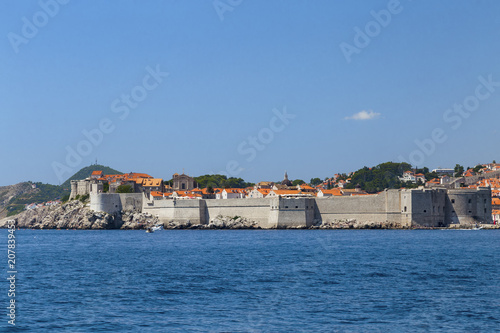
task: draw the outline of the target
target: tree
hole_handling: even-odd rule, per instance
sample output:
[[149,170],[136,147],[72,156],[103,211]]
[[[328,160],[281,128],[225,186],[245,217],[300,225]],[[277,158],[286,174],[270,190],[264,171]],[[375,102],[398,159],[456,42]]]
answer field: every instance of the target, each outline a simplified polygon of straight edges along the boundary
[[205,188],[210,186],[213,188],[244,188],[249,187],[255,184],[246,182],[241,178],[237,178],[233,177],[227,178],[227,176],[217,174],[211,175],[206,175],[200,176],[194,178],[200,188]]
[[464,167],[458,164],[457,163],[454,169],[455,175],[455,177],[459,177],[462,176],[462,175],[464,171]]
[[484,167],[481,165],[476,165],[473,170],[476,174],[477,173]]
[[294,186],[301,185],[305,183],[306,182],[300,179],[297,179],[293,181],[292,184]]
[[322,183],[322,180],[319,178],[312,178],[310,181],[311,186],[316,186]]
[[109,191],[109,183],[104,183],[103,186],[103,193],[105,193]]
[[134,190],[132,186],[128,184],[123,184],[119,186],[118,186],[116,190],[116,193],[134,193]]

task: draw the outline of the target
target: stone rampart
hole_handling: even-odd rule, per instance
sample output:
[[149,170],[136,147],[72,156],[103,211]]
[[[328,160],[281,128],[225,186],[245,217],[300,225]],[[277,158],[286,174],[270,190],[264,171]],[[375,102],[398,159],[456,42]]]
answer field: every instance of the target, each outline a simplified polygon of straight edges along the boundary
[[90,193],[90,208],[95,211],[100,212],[104,212],[112,214],[122,211],[142,211],[143,193],[119,193],[121,194],[113,193]]
[[152,214],[162,222],[179,221],[194,224],[206,224],[219,215],[232,217],[239,216],[251,221],[255,221],[261,228],[309,227],[319,222],[328,223],[341,220],[354,219],[361,223],[374,222],[387,222],[409,227],[414,226],[440,227],[456,223],[464,224],[491,223],[491,192],[489,188],[457,190],[437,189],[387,190],[376,195],[353,196],[338,196],[315,198],[285,198],[279,197],[269,198],[231,199],[168,199],[152,200],[140,193],[126,194],[91,193],[91,210],[111,213],[134,210]]

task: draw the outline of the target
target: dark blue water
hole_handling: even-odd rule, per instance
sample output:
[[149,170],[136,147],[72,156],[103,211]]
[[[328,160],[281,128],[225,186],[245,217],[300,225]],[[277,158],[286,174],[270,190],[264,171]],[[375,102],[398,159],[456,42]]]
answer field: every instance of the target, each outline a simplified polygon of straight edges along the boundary
[[[432,331],[487,332],[500,331],[500,231],[392,231],[382,230],[352,231],[307,230],[241,231],[164,231],[148,234],[143,231],[47,231],[18,230],[17,235],[17,328],[24,331],[51,332],[128,332],[301,332],[427,332]],[[1,279],[2,309],[7,306],[7,282]],[[0,230],[1,240],[6,247],[7,230]],[[0,328],[7,327],[7,316],[2,314]]]

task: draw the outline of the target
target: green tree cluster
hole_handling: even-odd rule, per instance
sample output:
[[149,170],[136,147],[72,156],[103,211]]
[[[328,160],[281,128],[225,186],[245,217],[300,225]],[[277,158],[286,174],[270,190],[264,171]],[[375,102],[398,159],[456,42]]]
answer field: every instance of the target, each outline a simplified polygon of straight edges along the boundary
[[134,188],[131,185],[127,184],[121,184],[123,185],[119,185],[116,190],[116,193],[132,193],[134,192]]
[[306,182],[300,179],[295,179],[297,180],[292,181],[292,185],[294,186],[301,185],[305,183]]
[[454,167],[455,177],[460,177],[462,176],[464,171],[464,167],[462,165],[456,164],[455,169]]
[[232,177],[227,178],[227,176],[218,174],[208,175],[208,174],[194,178],[200,188],[205,188],[209,187],[214,188],[244,188],[254,186],[254,183],[245,182],[242,178],[238,178]]
[[358,184],[362,187],[360,188],[370,193],[374,193],[382,191],[387,188],[400,188],[403,186],[411,188],[418,186],[417,184],[407,183],[403,183],[398,179],[404,172],[412,169],[411,165],[407,163],[402,163],[386,162],[371,168],[365,167],[355,172],[351,177],[351,182],[344,187],[352,190]]
[[319,178],[312,178],[310,181],[310,185],[314,187],[315,186],[319,185],[320,184],[324,182]]

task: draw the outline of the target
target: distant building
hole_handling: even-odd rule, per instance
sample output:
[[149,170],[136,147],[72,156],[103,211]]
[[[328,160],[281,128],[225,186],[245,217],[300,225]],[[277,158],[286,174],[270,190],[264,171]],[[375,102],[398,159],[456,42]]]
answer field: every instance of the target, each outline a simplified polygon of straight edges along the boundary
[[317,197],[321,197],[336,196],[342,196],[342,190],[339,188],[335,188],[334,189],[326,190],[324,189],[320,189],[317,194]]
[[192,189],[199,187],[194,179],[194,178],[184,174],[184,173],[180,175],[176,172],[173,176],[173,184],[172,189],[176,191],[188,191]]
[[257,188],[257,185],[253,190],[249,191],[246,197],[247,198],[263,198],[267,196],[271,190],[272,189],[264,188]]
[[217,193],[216,195],[216,199],[226,199],[241,198],[245,198],[246,196],[246,192],[244,189],[234,188],[226,188],[228,189],[223,189],[221,193]]
[[90,177],[92,179],[98,179],[103,177],[103,171],[99,170],[95,170],[97,171],[93,171]]
[[285,170],[284,178],[282,182],[281,181],[281,185],[288,186],[292,186],[292,183],[288,178],[287,172]]
[[455,173],[454,169],[443,168],[439,168],[437,169],[433,169],[432,172],[434,172],[438,174],[439,175],[451,174],[452,175]]

